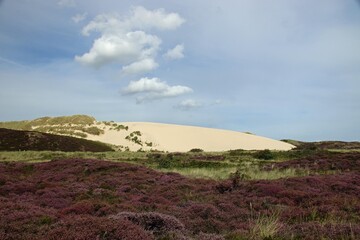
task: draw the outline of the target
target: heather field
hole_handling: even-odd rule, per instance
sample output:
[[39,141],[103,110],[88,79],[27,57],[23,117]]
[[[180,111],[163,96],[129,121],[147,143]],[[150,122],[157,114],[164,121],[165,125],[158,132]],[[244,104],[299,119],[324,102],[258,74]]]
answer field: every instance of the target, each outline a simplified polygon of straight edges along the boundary
[[360,240],[360,0],[327,0],[313,1],[261,0],[189,1],[143,0],[139,1],[93,0],[0,0],[0,240]]
[[114,152],[92,153],[36,152],[1,152],[0,175],[0,239],[230,239],[360,239],[360,152],[299,151],[279,152],[238,150],[221,153],[206,153],[195,151],[190,153],[148,153]]

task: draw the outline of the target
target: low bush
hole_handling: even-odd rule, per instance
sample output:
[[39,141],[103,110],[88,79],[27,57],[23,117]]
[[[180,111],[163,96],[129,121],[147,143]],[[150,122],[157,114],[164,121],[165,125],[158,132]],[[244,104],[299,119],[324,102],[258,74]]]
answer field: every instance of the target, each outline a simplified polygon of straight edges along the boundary
[[268,149],[264,149],[266,150],[257,151],[256,154],[255,152],[253,156],[258,159],[269,160],[274,159],[274,154]]
[[94,127],[84,128],[83,127],[82,131],[88,133],[92,135],[100,135],[104,133],[104,130],[101,129],[97,127],[93,126]]
[[204,152],[204,150],[199,148],[194,148],[188,151],[194,153]]
[[235,150],[230,150],[229,153],[230,156],[237,156],[241,155],[246,151],[242,149],[233,149]]
[[126,130],[127,131],[128,130],[128,126],[120,125],[116,126],[114,129],[119,131],[122,130]]

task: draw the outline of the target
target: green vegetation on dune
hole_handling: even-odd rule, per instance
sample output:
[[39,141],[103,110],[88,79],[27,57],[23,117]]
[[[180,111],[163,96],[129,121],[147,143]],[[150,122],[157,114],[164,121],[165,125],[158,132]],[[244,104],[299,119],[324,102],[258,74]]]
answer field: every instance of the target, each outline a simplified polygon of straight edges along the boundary
[[4,122],[0,122],[0,128],[4,128],[16,130],[34,130],[40,132],[57,134],[66,135],[77,137],[85,138],[89,135],[100,135],[105,132],[97,126],[92,126],[96,123],[96,119],[93,117],[85,115],[74,115],[72,116],[50,117],[44,117],[33,120],[18,121]]
[[36,119],[31,122],[33,122],[38,124],[39,125],[57,125],[70,124],[85,125],[89,125],[93,124],[96,120],[95,118],[90,116],[84,115],[73,115],[71,116],[49,117],[45,117]]
[[0,127],[2,128],[6,128],[18,130],[31,130],[33,126],[34,127],[37,127],[49,125],[63,125],[67,124],[82,125],[89,125],[93,124],[96,120],[96,119],[90,116],[84,115],[72,115],[72,116],[50,117],[44,117],[32,120],[17,121],[1,122],[0,123]]
[[[141,138],[142,135],[140,131],[134,131],[132,132],[128,135],[125,137],[125,139],[141,146],[143,146],[143,143],[140,138]],[[147,146],[152,146],[152,142],[150,145],[150,143],[146,143]]]

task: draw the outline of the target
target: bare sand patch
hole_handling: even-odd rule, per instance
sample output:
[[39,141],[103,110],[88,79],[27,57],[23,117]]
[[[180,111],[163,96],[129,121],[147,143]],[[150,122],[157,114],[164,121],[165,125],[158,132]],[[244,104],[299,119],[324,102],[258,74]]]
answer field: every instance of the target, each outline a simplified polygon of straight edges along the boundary
[[[293,145],[280,141],[264,137],[240,132],[225,130],[200,127],[146,122],[120,122],[116,124],[128,126],[128,130],[115,130],[102,124],[98,127],[104,128],[104,133],[98,136],[90,135],[87,138],[91,140],[95,140],[116,145],[127,147],[131,150],[135,150],[142,149],[147,150],[154,149],[162,151],[177,152],[184,152],[194,148],[199,148],[205,151],[225,151],[233,149],[256,150],[270,149],[271,150],[289,150],[295,147]],[[141,144],[134,142],[125,138],[135,131],[140,131],[141,136],[135,135]]]

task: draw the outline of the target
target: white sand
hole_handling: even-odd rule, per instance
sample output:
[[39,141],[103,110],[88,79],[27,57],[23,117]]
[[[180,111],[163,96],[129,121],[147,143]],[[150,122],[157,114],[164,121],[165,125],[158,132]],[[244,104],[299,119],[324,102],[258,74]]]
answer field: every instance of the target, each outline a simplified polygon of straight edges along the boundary
[[[171,124],[150,123],[144,122],[123,122],[118,124],[128,126],[129,130],[110,130],[109,127],[102,124],[98,126],[101,128],[105,127],[105,133],[99,136],[90,135],[87,139],[99,141],[116,145],[121,145],[135,151],[141,148],[145,150],[155,149],[157,150],[173,152],[185,152],[195,148],[199,148],[205,151],[225,151],[233,149],[256,150],[270,149],[271,150],[289,150],[295,147],[294,146],[284,142],[254,135],[234,131],[188,126],[175,125]],[[134,131],[140,131],[141,135],[140,139],[143,143],[147,142],[152,143],[152,147],[149,147],[144,144],[141,146],[125,139],[125,137]]]

